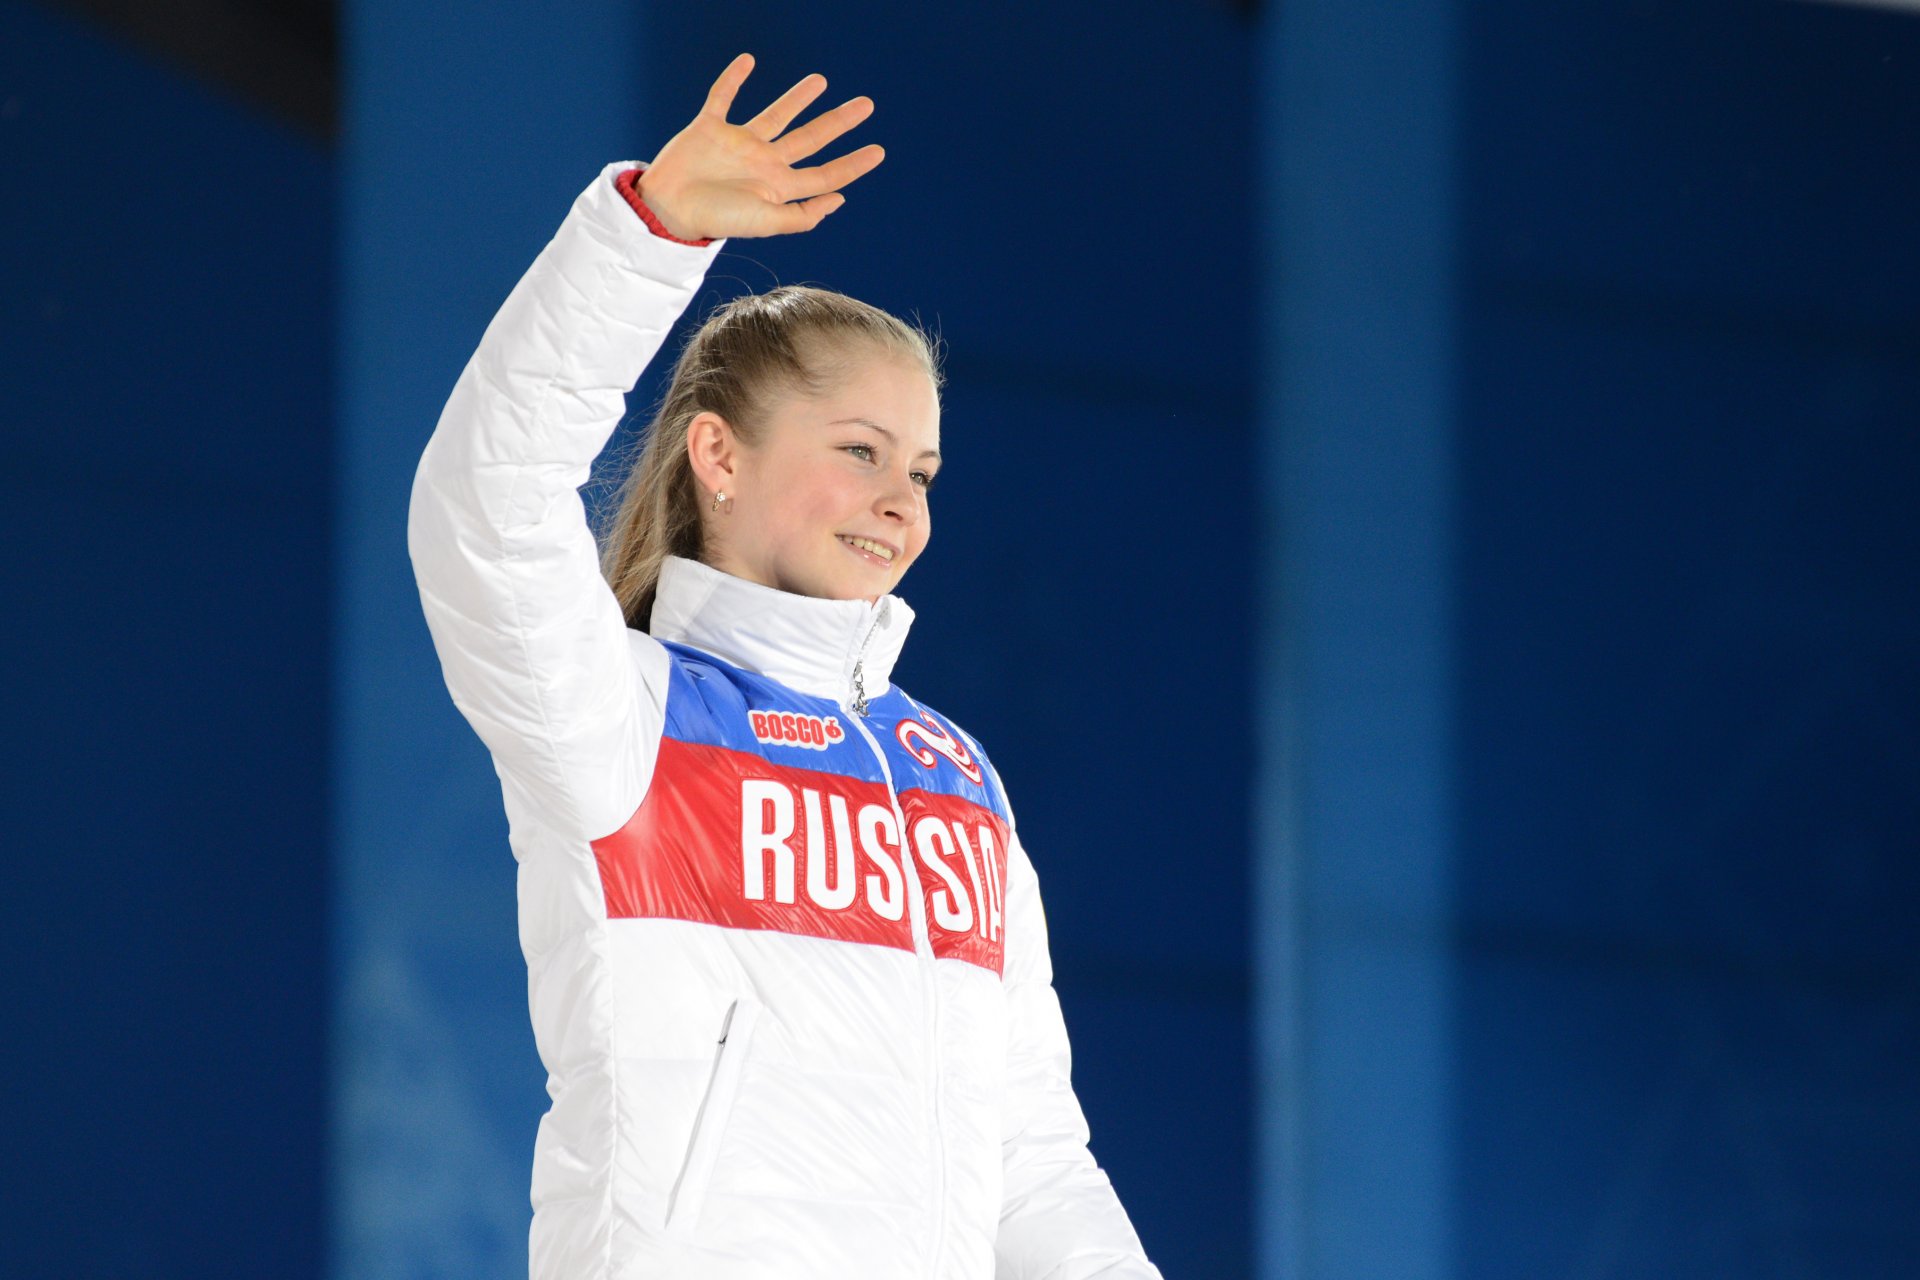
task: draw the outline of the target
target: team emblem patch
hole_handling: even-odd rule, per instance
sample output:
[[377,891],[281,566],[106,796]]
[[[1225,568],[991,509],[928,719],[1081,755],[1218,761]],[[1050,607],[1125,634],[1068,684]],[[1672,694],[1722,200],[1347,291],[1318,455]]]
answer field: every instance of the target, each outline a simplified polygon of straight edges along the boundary
[[926,713],[922,712],[920,719],[903,719],[896,725],[896,736],[900,743],[920,764],[929,769],[935,768],[938,757],[949,759],[975,785],[983,782],[982,770],[965,745],[952,736]]
[[837,718],[794,713],[751,711],[750,716],[751,730],[759,743],[790,746],[821,751],[844,740],[844,731]]

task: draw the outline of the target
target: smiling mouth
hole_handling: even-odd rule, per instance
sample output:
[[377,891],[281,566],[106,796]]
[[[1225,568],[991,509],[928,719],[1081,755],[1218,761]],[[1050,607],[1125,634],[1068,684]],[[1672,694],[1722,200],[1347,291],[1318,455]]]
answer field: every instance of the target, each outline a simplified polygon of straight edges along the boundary
[[836,535],[843,543],[874,562],[889,567],[898,554],[894,548],[871,539],[850,535]]

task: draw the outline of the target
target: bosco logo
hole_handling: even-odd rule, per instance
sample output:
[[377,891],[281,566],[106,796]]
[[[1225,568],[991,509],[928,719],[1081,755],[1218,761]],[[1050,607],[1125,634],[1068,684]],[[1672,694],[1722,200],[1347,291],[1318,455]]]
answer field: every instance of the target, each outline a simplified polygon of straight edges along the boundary
[[982,770],[965,745],[949,734],[926,713],[922,712],[920,720],[904,719],[896,725],[896,737],[923,767],[934,769],[938,757],[946,757],[971,781],[979,785],[982,781]]
[[840,743],[844,737],[844,731],[837,718],[802,714],[755,710],[750,713],[750,723],[755,739],[761,743],[791,746],[814,750],[822,750]]

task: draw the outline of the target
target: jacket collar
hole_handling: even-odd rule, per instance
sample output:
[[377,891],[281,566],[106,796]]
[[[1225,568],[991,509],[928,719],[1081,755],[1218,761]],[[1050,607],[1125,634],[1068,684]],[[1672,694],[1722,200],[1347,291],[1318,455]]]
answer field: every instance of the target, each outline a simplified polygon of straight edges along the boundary
[[867,700],[886,692],[891,673],[915,614],[900,597],[889,594],[875,602],[817,598],[790,593],[741,579],[689,558],[668,556],[662,564],[649,630],[655,638],[691,645],[731,664],[765,675],[802,693],[851,702],[856,661],[861,665],[861,687]]

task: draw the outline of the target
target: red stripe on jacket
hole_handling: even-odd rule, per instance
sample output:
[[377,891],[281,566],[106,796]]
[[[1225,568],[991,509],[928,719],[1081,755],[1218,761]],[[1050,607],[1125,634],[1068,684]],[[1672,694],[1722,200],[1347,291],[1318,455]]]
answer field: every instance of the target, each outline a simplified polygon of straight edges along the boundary
[[[651,787],[641,806],[620,830],[593,843],[609,918],[673,918],[733,928],[758,929],[909,950],[913,948],[901,827],[884,784],[824,771],[776,765],[753,753],[663,737]],[[968,800],[914,788],[899,793],[907,846],[917,866],[933,955],[1003,971],[1007,829],[1000,816]]]

